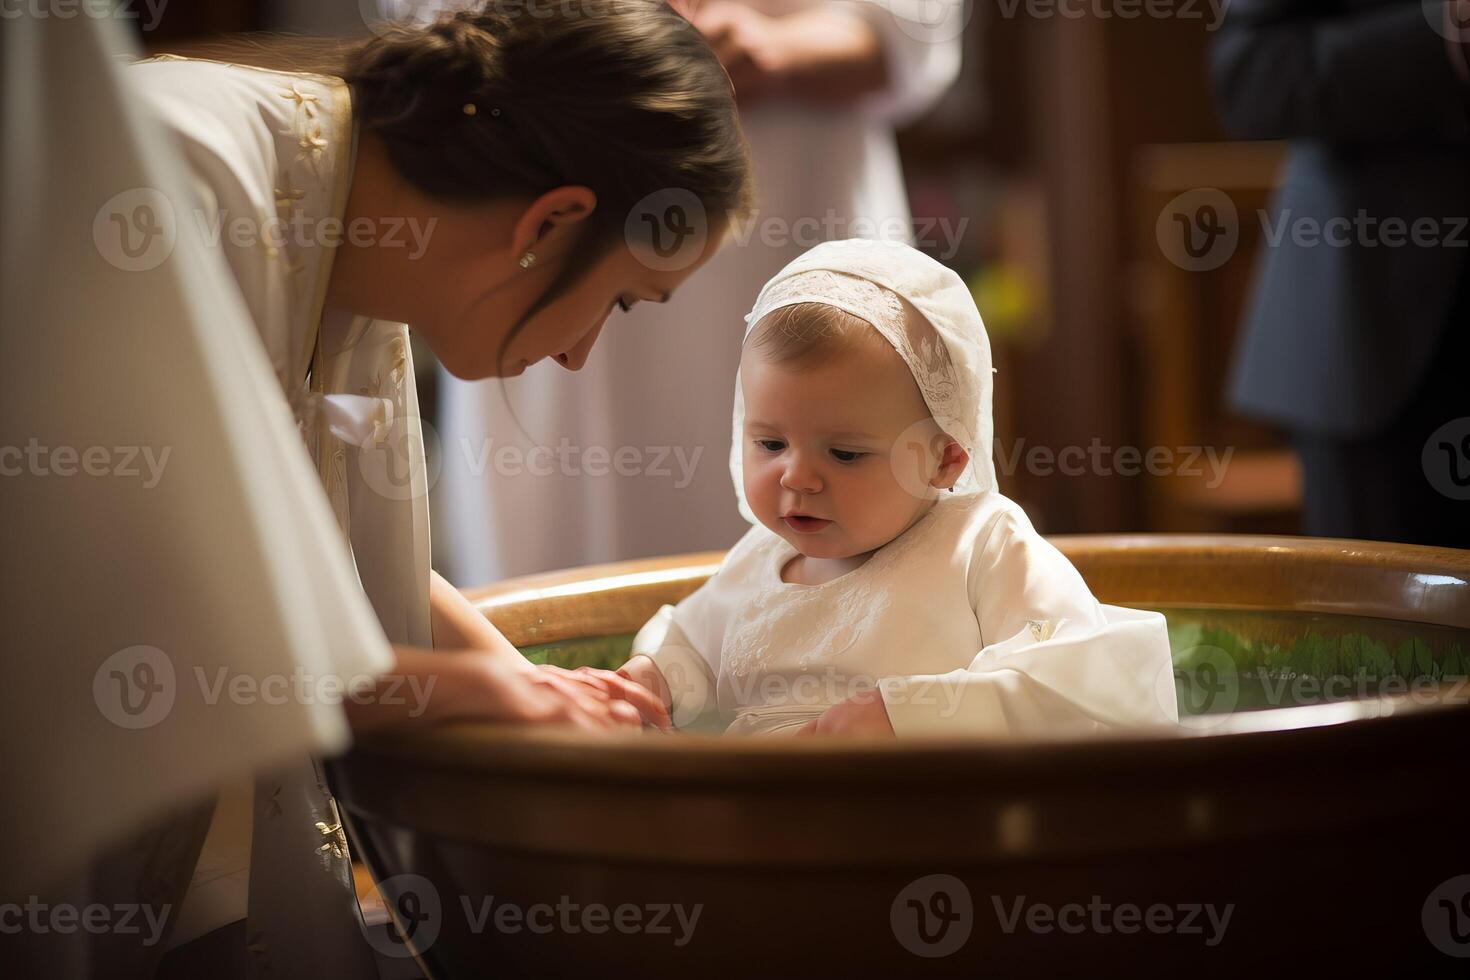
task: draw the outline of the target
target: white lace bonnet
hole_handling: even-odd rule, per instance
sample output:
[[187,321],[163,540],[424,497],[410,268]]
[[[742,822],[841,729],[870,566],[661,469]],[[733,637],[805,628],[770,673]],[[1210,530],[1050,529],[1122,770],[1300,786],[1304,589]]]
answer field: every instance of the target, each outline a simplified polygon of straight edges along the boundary
[[[936,423],[969,452],[970,463],[955,486],[955,493],[981,493],[994,488],[991,350],[985,328],[968,288],[955,272],[908,245],[889,241],[856,239],[821,243],[795,259],[765,284],[745,322],[745,339],[760,320],[776,309],[802,303],[818,303],[834,307],[868,322],[889,342],[907,364]],[[742,514],[755,524],[743,491],[743,397],[737,373],[733,417],[733,433],[730,469]]]

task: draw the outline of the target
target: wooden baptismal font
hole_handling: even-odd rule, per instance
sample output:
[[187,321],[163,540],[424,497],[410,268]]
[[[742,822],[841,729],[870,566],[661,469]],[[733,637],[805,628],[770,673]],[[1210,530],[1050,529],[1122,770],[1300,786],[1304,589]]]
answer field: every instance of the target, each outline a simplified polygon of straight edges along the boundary
[[[353,841],[397,920],[394,934],[434,977],[563,975],[596,970],[624,975],[902,976],[921,971],[969,976],[1156,975],[1170,969],[1217,977],[1260,966],[1393,970],[1393,975],[1454,975],[1470,947],[1470,856],[1463,746],[1470,729],[1470,553],[1416,547],[1287,538],[1155,536],[1053,538],[1102,601],[1158,609],[1168,616],[1182,723],[1179,730],[1049,742],[789,740],[645,733],[606,738],[468,725],[371,740],[336,765],[334,780]],[[630,636],[661,604],[679,600],[715,570],[715,553],[532,576],[475,593],[477,604],[531,658],[609,666],[626,654]]]

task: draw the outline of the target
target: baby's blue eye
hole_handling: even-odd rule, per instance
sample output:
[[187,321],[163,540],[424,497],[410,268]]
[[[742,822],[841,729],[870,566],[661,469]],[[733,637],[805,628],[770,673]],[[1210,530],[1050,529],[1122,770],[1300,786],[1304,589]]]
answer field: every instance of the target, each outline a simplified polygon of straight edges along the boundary
[[758,446],[764,450],[770,452],[780,452],[784,447],[784,443],[779,440],[763,439],[754,440]]
[[831,451],[834,458],[840,462],[849,463],[869,454],[863,452],[834,449]]

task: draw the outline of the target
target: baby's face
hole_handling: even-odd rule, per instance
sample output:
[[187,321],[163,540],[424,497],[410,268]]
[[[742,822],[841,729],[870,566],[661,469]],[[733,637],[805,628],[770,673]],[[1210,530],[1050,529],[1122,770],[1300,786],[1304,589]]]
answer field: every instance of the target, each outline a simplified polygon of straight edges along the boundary
[[939,492],[932,487],[902,486],[895,473],[892,450],[907,430],[930,415],[916,384],[898,353],[886,345],[859,344],[816,365],[772,363],[748,347],[741,360],[741,379],[745,408],[743,459],[744,492],[755,517],[804,555],[815,558],[847,558],[875,550],[897,537],[928,510]]

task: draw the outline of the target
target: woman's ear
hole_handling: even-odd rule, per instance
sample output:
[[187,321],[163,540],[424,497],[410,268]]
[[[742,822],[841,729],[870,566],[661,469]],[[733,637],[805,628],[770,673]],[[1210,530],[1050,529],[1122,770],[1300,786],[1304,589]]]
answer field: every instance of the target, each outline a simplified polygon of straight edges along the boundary
[[945,446],[938,467],[930,485],[938,489],[950,489],[957,483],[970,461],[969,453],[956,442],[951,440]]
[[548,239],[560,231],[574,227],[591,215],[596,206],[596,194],[585,186],[569,185],[551,189],[535,199],[524,211],[514,225],[511,245],[514,255],[518,257],[530,252],[534,254],[539,247],[549,247]]

